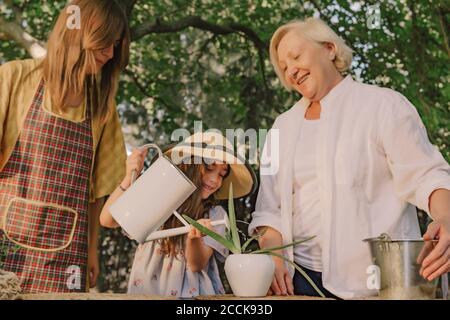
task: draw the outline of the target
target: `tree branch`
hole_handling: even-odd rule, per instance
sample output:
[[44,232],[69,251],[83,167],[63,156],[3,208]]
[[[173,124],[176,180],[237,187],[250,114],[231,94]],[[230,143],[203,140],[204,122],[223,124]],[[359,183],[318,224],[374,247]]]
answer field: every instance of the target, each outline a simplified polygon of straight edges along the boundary
[[450,49],[449,42],[447,34],[448,26],[444,21],[444,10],[440,7],[439,6],[436,10],[438,15],[439,21],[440,30],[442,34],[444,41],[444,45],[448,56],[450,57]]
[[119,4],[123,9],[128,18],[129,21],[131,21],[131,17],[134,7],[138,0],[123,0],[117,3],[119,3]]
[[0,35],[4,34],[3,35],[7,38],[16,41],[20,45],[27,50],[31,57],[36,58],[42,57],[46,54],[46,50],[43,44],[38,40],[25,31],[17,22],[10,22],[5,20],[0,15]]
[[22,16],[22,12],[21,12],[20,8],[15,5],[13,0],[4,0],[5,4],[13,11],[15,15],[15,19],[18,24],[20,25],[21,20]]
[[149,94],[146,89],[139,81],[135,73],[128,69],[125,69],[124,72],[126,74],[132,78],[136,86],[141,93],[142,94],[146,97],[151,98],[155,100],[160,102],[162,104],[167,108],[169,109],[171,108],[169,104],[163,99],[160,97]]
[[3,41],[9,40],[9,38],[4,32],[0,32],[0,40],[5,40]]
[[188,16],[177,21],[170,23],[162,22],[158,19],[154,22],[147,22],[133,28],[131,32],[133,40],[137,40],[148,34],[157,33],[174,33],[185,29],[191,27],[211,32],[215,34],[225,35],[235,33],[237,33],[243,36],[247,39],[253,42],[256,47],[261,50],[268,50],[268,43],[262,41],[256,33],[251,29],[245,26],[235,23],[229,23],[222,25],[214,24],[204,20],[197,16]]

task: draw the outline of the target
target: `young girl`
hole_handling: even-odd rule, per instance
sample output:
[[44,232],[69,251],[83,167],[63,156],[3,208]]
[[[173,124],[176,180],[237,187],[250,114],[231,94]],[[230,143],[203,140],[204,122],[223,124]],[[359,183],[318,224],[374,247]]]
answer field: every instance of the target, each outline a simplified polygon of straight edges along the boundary
[[[224,290],[220,278],[216,259],[223,261],[228,254],[228,250],[210,237],[205,237],[198,229],[191,227],[189,234],[149,242],[139,245],[136,252],[131,272],[128,288],[128,293],[135,294],[149,294],[166,296],[189,297],[200,295],[224,294]],[[254,184],[254,176],[249,168],[243,164],[237,164],[237,160],[233,155],[225,153],[221,156],[217,154],[208,159],[203,158],[204,151],[211,147],[206,141],[211,141],[204,132],[202,136],[203,147],[194,147],[188,152],[184,152],[182,161],[178,166],[191,181],[196,185],[197,189],[177,210],[180,214],[186,214],[206,227],[224,235],[226,231],[225,226],[211,227],[211,221],[223,219],[226,214],[225,210],[216,204],[217,200],[228,198],[229,184],[233,183],[235,197],[242,197],[250,193]],[[136,150],[129,157],[127,161],[126,176],[122,182],[106,203],[101,214],[100,221],[103,226],[114,227],[118,226],[109,212],[110,205],[130,186],[132,170],[142,171],[146,151]],[[182,223],[173,215],[164,224],[162,228],[167,229],[181,227]],[[216,141],[224,141],[220,148],[230,143],[223,136],[219,135],[219,139],[211,139]],[[177,154],[178,148],[174,147],[166,152],[166,156]],[[232,156],[235,161],[231,164],[225,163],[224,159],[230,160]],[[185,141],[198,141],[195,135]],[[190,160],[188,165],[185,160]]]

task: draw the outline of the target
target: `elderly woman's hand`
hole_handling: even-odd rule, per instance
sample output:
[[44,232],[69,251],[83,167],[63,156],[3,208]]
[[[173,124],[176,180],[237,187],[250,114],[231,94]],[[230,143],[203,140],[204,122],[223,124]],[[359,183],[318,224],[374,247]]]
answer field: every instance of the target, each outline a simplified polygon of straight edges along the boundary
[[445,273],[450,272],[450,218],[449,220],[441,221],[437,220],[431,223],[423,237],[424,240],[429,240],[438,239],[438,243],[428,256],[423,260],[420,274],[425,278],[430,281]]
[[284,261],[280,258],[275,256],[271,258],[273,258],[275,265],[275,271],[273,280],[270,288],[267,295],[293,295],[294,293],[293,283],[291,277],[287,268]]

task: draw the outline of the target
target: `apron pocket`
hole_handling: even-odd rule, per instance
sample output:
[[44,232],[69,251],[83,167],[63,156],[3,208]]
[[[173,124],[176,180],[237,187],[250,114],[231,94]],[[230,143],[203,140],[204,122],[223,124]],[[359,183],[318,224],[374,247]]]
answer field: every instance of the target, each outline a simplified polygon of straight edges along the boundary
[[6,208],[3,224],[5,236],[11,241],[22,247],[33,250],[53,252],[62,250],[69,246],[72,241],[74,234],[78,215],[76,211],[68,207],[62,206],[56,204],[46,203],[16,197],[10,200]]

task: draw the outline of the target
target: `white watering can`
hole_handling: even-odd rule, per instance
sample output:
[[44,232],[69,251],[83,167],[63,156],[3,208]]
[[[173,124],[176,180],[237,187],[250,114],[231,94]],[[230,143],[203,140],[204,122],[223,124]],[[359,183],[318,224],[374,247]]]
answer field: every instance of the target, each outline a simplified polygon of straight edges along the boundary
[[[158,150],[159,158],[135,181],[136,172],[133,173],[131,186],[122,194],[110,208],[110,212],[115,220],[130,237],[140,243],[179,235],[188,233],[190,229],[189,223],[176,211],[196,189],[196,186],[186,177],[184,173],[165,156],[156,144],[146,144],[140,148],[145,149],[153,148]],[[158,230],[173,213],[185,226],[176,228],[164,230]],[[229,226],[227,215],[223,218],[225,219],[211,222],[212,226],[222,225]]]

